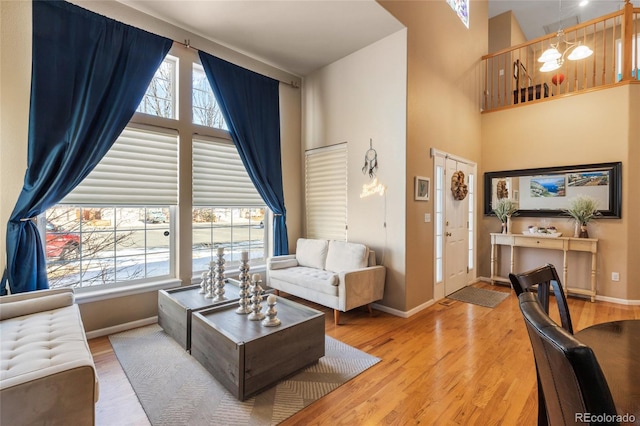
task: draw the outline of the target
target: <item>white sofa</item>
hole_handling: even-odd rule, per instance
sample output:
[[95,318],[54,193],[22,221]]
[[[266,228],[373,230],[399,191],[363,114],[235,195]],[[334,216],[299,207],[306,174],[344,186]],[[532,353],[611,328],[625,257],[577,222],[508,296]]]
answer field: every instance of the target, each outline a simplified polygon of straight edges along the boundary
[[86,338],[78,307],[75,303],[73,289],[51,289],[4,296],[0,297],[0,425],[95,425],[95,403],[98,399],[98,381],[94,363]]
[[371,303],[383,298],[386,270],[385,266],[375,265],[375,253],[365,245],[331,240],[309,239],[299,238],[297,242],[296,253],[292,255],[276,256],[267,260],[267,285],[274,289],[288,293],[333,309],[335,325],[339,324],[339,314],[366,304],[371,312]]

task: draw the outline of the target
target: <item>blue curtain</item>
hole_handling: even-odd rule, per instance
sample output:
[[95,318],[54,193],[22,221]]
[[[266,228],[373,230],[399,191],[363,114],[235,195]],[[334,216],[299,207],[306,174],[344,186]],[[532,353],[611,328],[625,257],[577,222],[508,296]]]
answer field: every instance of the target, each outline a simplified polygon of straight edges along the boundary
[[288,241],[286,223],[286,212],[283,192],[280,143],[279,90],[278,81],[232,64],[202,52],[198,52],[206,75],[218,102],[240,156],[253,183],[267,205],[274,213],[274,255],[288,254]]
[[[56,204],[85,178],[110,148],[135,112],[154,74],[171,47],[172,41],[98,15],[63,1],[33,1],[32,75],[27,167],[23,187],[9,222],[7,232],[7,269],[4,273],[13,294],[47,288],[46,261],[39,232],[34,221],[30,220]],[[4,278],[0,294],[7,294]]]

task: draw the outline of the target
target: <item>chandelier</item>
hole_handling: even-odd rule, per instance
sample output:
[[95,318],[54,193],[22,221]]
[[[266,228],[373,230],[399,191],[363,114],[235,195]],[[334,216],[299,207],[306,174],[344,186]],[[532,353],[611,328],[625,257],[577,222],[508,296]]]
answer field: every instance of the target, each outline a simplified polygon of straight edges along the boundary
[[[551,43],[548,49],[544,51],[542,55],[538,58],[538,62],[544,63],[540,69],[541,72],[550,72],[558,69],[564,64],[565,56],[569,53],[566,59],[573,60],[580,60],[590,56],[594,53],[588,46],[584,45],[580,42],[570,42],[566,40],[563,29],[559,29],[557,33],[557,43]],[[562,44],[564,49],[561,54],[559,49]]]

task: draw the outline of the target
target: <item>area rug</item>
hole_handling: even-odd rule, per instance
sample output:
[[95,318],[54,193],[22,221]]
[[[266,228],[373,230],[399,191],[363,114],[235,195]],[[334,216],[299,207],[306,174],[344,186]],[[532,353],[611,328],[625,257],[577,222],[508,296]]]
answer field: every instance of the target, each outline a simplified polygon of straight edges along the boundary
[[505,299],[509,296],[509,293],[483,289],[470,286],[468,286],[455,292],[447,297],[447,298],[486,307],[493,308],[500,304]]
[[316,363],[258,395],[243,402],[239,401],[212,377],[204,367],[162,330],[159,325],[155,324],[109,336],[114,351],[152,425],[274,425],[279,423],[335,389],[380,361],[376,358],[330,337],[325,335],[325,355]]

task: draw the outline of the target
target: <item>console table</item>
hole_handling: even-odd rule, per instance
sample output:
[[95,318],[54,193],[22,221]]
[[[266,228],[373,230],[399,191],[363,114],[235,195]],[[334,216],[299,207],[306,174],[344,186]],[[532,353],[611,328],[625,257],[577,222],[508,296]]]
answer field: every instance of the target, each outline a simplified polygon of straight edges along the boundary
[[[498,276],[498,255],[497,251],[499,245],[511,246],[510,271],[512,274],[514,270],[516,252],[515,248],[520,247],[544,249],[549,250],[559,250],[563,252],[562,284],[566,293],[571,293],[590,296],[591,302],[595,302],[596,288],[596,274],[597,239],[589,238],[557,237],[555,238],[535,235],[491,233],[491,282],[505,282],[510,283],[509,279]],[[575,288],[571,288],[567,286],[568,266],[568,258],[567,253],[570,251],[591,253],[591,281],[590,290]]]

